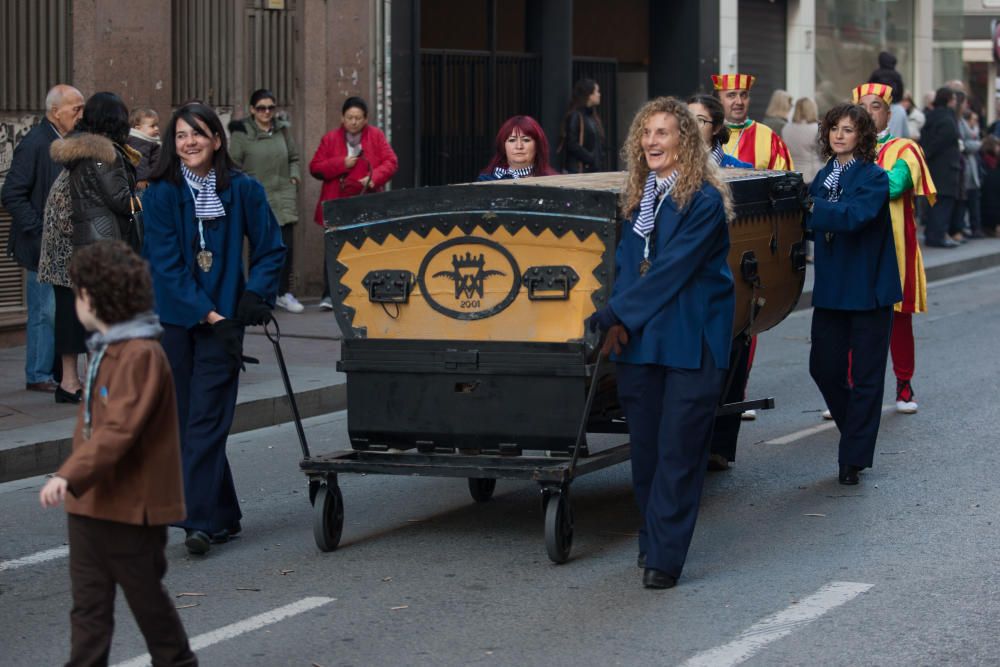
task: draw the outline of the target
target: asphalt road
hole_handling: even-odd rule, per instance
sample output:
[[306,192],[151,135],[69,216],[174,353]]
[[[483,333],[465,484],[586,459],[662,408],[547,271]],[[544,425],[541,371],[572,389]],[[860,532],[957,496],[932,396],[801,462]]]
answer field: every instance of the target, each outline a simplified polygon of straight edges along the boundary
[[[997,512],[1000,504],[997,398],[1000,394],[1000,270],[931,286],[931,313],[916,319],[918,416],[885,413],[874,467],[856,488],[836,484],[836,429],[817,427],[823,404],[807,372],[809,311],[798,313],[761,338],[749,393],[774,396],[778,407],[744,426],[738,462],[729,472],[710,474],[694,543],[680,585],[671,591],[643,590],[635,563],[637,524],[626,464],[582,478],[573,485],[576,530],[572,559],[555,566],[545,556],[538,488],[530,483],[500,482],[493,502],[474,504],[462,480],[368,476],[341,477],[347,515],[342,548],[330,554],[316,551],[304,479],[297,469],[298,445],[290,424],[234,436],[229,447],[245,515],[243,536],[201,558],[190,558],[173,530],[166,584],[176,598],[189,635],[206,646],[198,651],[202,665],[680,665],[1000,665],[1000,645],[994,640],[1000,612]],[[0,665],[60,664],[68,656],[69,604],[64,514],[37,506],[39,478],[0,485]],[[315,452],[345,448],[346,416],[339,413],[309,420],[306,431]],[[112,665],[145,654],[144,643],[120,595]],[[887,379],[886,405],[892,402],[894,383]]]

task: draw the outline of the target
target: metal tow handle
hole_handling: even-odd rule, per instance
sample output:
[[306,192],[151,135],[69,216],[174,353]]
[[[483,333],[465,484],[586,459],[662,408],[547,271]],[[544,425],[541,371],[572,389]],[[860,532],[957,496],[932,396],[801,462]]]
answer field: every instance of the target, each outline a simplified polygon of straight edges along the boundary
[[[310,454],[295,396],[291,384],[280,343],[280,328],[277,320],[272,316],[264,325],[264,333],[271,342],[274,348],[277,361],[284,386],[292,411],[297,434],[304,459],[310,459]],[[273,333],[270,327],[271,323],[274,327]]]
[[603,355],[598,348],[597,360],[594,365],[594,369],[583,412],[579,426],[575,445],[569,471],[570,478],[572,478],[575,471],[575,467],[578,459],[580,448],[584,439],[592,405],[596,392]]

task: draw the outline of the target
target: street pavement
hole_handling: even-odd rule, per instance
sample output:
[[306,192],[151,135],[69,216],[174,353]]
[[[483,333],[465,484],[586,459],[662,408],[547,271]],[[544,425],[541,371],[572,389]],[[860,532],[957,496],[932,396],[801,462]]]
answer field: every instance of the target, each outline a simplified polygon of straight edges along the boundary
[[[203,665],[755,665],[1000,665],[1000,646],[994,639],[1000,611],[997,516],[1000,494],[997,483],[1000,376],[996,332],[1000,330],[1000,268],[932,284],[929,314],[916,317],[918,415],[885,413],[874,465],[856,488],[837,485],[836,429],[819,418],[823,403],[808,374],[810,310],[799,311],[761,338],[749,388],[750,396],[774,396],[777,408],[744,425],[737,464],[729,471],[710,474],[689,562],[675,590],[645,591],[635,564],[638,518],[631,496],[628,463],[578,479],[571,490],[576,520],[573,553],[568,563],[554,566],[545,555],[538,485],[500,481],[493,501],[474,504],[462,479],[341,475],[346,515],[342,547],[333,553],[319,553],[312,540],[312,518],[294,430],[288,423],[232,436],[229,449],[244,514],[244,535],[198,559],[185,554],[181,531],[172,530],[167,581]],[[63,512],[38,508],[37,496],[43,477],[0,484],[0,664],[15,666],[60,663],[68,654],[70,602]],[[146,647],[123,601],[119,602],[111,664],[139,664]],[[309,418],[306,432],[314,452],[347,448],[345,412]],[[887,373],[885,405],[892,405],[894,383]]]

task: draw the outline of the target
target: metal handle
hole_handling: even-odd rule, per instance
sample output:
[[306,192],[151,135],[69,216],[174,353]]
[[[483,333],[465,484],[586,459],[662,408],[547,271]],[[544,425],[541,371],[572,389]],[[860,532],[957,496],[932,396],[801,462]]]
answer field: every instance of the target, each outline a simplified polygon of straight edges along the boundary
[[[304,459],[310,459],[310,453],[301,420],[300,414],[290,380],[280,343],[281,334],[278,322],[273,316],[263,326],[265,335],[272,343],[287,397],[291,407],[297,434]],[[269,328],[273,324],[274,332]]]

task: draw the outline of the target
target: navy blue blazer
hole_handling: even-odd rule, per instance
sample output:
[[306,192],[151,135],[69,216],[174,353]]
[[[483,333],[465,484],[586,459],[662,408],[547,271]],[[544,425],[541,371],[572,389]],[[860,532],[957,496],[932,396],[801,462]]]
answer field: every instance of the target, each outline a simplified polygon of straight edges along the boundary
[[643,258],[644,240],[632,230],[638,211],[623,225],[616,255],[616,278],[610,303],[611,308],[628,330],[630,338],[621,355],[612,355],[614,361],[635,364],[655,364],[677,368],[698,369],[702,364],[702,341],[706,341],[718,369],[728,368],[735,304],[733,277],[728,264],[729,232],[721,194],[712,186],[705,183],[680,212],[669,195],[664,198],[657,214],[650,252],[651,268],[645,276],[639,276],[638,267]]
[[[874,163],[859,161],[842,174],[840,183],[841,193],[838,202],[827,202],[828,189],[823,185],[835,158],[831,158],[811,182],[810,193],[814,199],[813,213],[806,218],[806,228],[814,232],[814,257],[815,277],[812,298],[813,307],[844,310],[869,310],[893,305],[903,298],[889,211],[889,185],[887,173]],[[833,234],[828,241],[827,232]]]
[[745,162],[727,153],[723,153],[723,156],[720,162],[719,166],[723,168],[737,168],[752,169],[753,165],[747,162]]
[[[221,219],[204,222],[206,248],[213,253],[213,262],[209,273],[197,268],[195,256],[200,249],[198,228],[191,191],[184,181],[179,186],[165,180],[152,182],[142,195],[145,229],[143,255],[150,263],[157,311],[162,322],[189,328],[200,323],[212,309],[227,318],[234,317],[243,290],[253,291],[273,305],[278,287],[279,276],[286,254],[279,226],[268,203],[264,189],[259,182],[243,173],[233,172],[228,189],[217,192],[227,215]],[[249,271],[245,281],[242,255],[244,234],[249,240]]]

